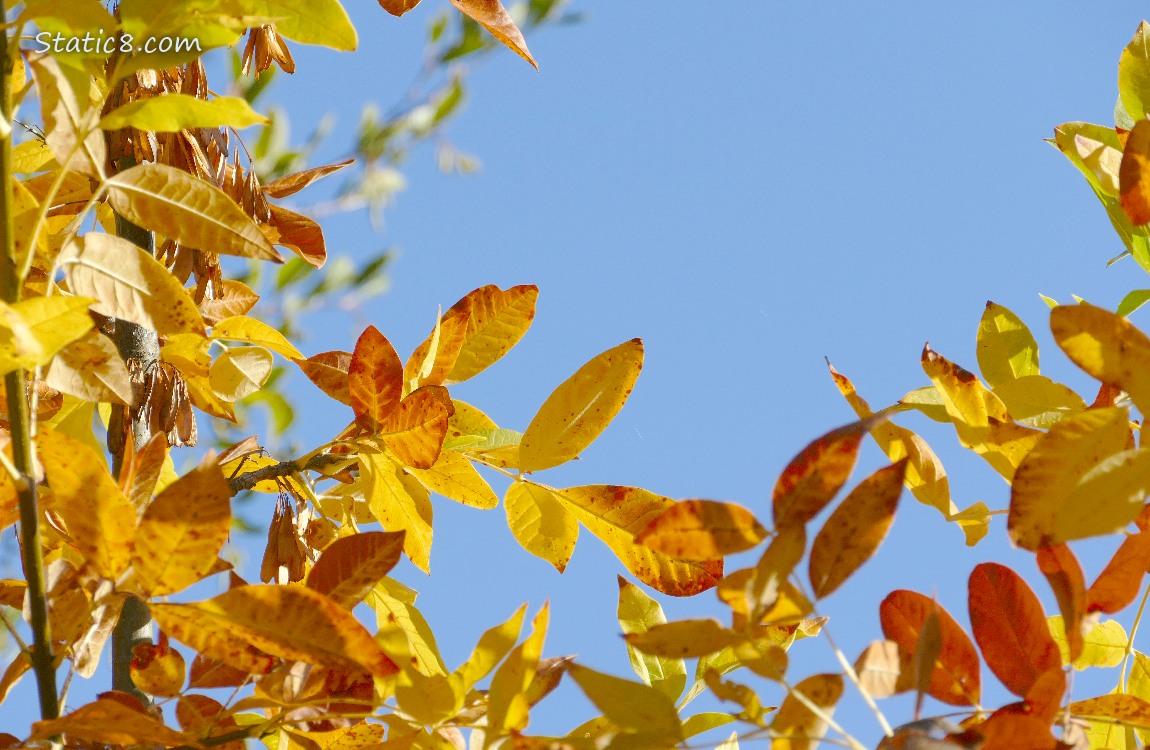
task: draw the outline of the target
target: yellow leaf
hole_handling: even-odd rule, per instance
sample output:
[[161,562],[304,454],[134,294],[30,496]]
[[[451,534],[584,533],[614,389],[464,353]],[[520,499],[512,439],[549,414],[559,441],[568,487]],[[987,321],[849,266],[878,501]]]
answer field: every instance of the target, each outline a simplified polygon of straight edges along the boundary
[[493,285],[487,285],[468,294],[445,313],[444,318],[454,315],[468,315],[465,339],[445,384],[457,383],[471,378],[504,356],[520,339],[530,326],[534,316],[538,289],[533,285],[516,286],[504,291]]
[[810,554],[809,575],[814,595],[821,598],[833,593],[847,578],[873,555],[884,539],[893,521],[908,461],[904,460],[880,469],[859,484],[835,510],[816,537]]
[[163,723],[143,711],[131,708],[114,698],[100,698],[94,702],[79,707],[60,718],[34,722],[30,742],[45,741],[66,733],[72,740],[85,740],[91,743],[124,746],[153,745],[173,747],[186,745],[193,741],[189,736],[166,727]]
[[553,467],[575,458],[598,437],[619,411],[627,399],[642,368],[644,347],[639,339],[634,339],[598,355],[584,365],[550,395],[532,420],[523,436],[519,451],[520,469],[531,472]]
[[818,674],[800,681],[787,696],[769,726],[777,737],[771,741],[771,750],[810,750],[817,746],[827,729],[826,722],[812,711],[793,694],[799,693],[820,709],[825,716],[830,716],[843,691],[843,678],[837,674]]
[[1127,137],[1119,172],[1121,206],[1127,217],[1134,226],[1150,223],[1150,121],[1141,118],[1134,126]]
[[66,244],[59,255],[58,263],[65,271],[72,291],[76,294],[99,299],[92,309],[104,315],[130,321],[162,334],[194,333],[202,336],[205,332],[203,321],[195,304],[188,293],[168,270],[150,254],[129,241],[113,235],[89,232]]
[[612,723],[621,728],[662,741],[664,746],[675,745],[682,737],[681,725],[673,701],[660,691],[647,685],[632,682],[598,672],[577,664],[571,664],[567,671],[591,701]]
[[193,376],[205,379],[209,377],[212,360],[209,351],[212,342],[201,335],[195,334],[174,334],[166,337],[161,346],[160,359],[175,365],[185,376]]
[[310,588],[326,595],[334,601],[350,610],[365,597],[399,560],[403,548],[404,532],[362,532],[338,539],[325,548],[308,575],[306,585]]
[[1056,422],[1071,413],[1085,410],[1087,406],[1083,399],[1067,386],[1040,375],[1029,375],[1001,383],[993,389],[993,394],[1003,402],[1013,419],[1024,425],[1047,429]]
[[210,457],[199,466],[186,474],[161,492],[146,508],[135,535],[132,563],[141,591],[152,597],[179,592],[210,574],[231,530],[231,495],[229,486],[214,458]]
[[150,604],[152,613],[164,632],[203,653],[249,673],[262,673],[271,668],[275,657],[329,667],[360,667],[379,677],[396,674],[397,668],[353,615],[325,596],[304,587],[287,585],[248,585],[238,587],[207,601],[187,604]]
[[305,44],[322,46],[342,51],[351,51],[357,48],[357,34],[345,10],[338,0],[262,0],[256,7],[261,7],[261,15],[277,19],[275,24],[277,32],[289,39]]
[[116,403],[129,405],[133,399],[133,393],[127,368],[111,340],[97,332],[91,331],[82,338],[66,346],[53,360],[44,381],[51,387],[87,401]]
[[499,0],[451,0],[452,4],[459,10],[479,23],[501,42],[537,69],[538,65],[528,50],[523,36]]
[[1071,360],[1093,377],[1105,383],[1116,386],[1127,392],[1143,414],[1150,414],[1150,339],[1122,316],[1085,303],[1056,307],[1051,313],[1051,329],[1057,343]]
[[489,629],[482,635],[468,660],[457,669],[450,677],[455,693],[462,696],[491,671],[513,648],[521,630],[526,611],[526,605],[521,605],[509,620],[499,625]]
[[174,239],[184,246],[207,252],[276,261],[282,260],[257,226],[227,194],[210,184],[176,168],[157,163],[146,163],[126,170],[108,179],[105,184],[112,208],[136,224]]
[[1134,660],[1127,685],[1127,689],[1129,693],[1150,702],[1150,657],[1137,650],[1133,650]]
[[137,508],[123,495],[109,474],[104,459],[87,446],[54,430],[42,428],[36,438],[38,455],[52,490],[52,500],[47,505],[64,523],[72,544],[98,575],[114,579],[124,572],[129,562],[136,523]]
[[550,563],[562,574],[573,553],[579,532],[578,522],[548,488],[528,482],[517,482],[510,485],[504,497],[504,504],[509,527],[516,539],[528,552]]
[[977,336],[977,357],[983,376],[992,388],[1004,382],[1020,377],[1039,374],[1039,361],[1037,344],[1029,330],[1015,314],[1003,306],[988,302],[980,323]]
[[[1135,517],[1141,508],[1141,497],[1136,508],[1119,496],[1107,502],[1105,497],[1090,497],[1082,509],[1074,508],[1071,498],[1080,496],[1079,487],[1096,471],[1124,454],[1130,435],[1127,410],[1122,407],[1086,411],[1065,418],[1051,427],[1021,464],[1012,483],[1008,530],[1014,542],[1025,549],[1035,551],[1044,546],[1081,536],[1063,537],[1058,528],[1064,527],[1071,533],[1078,531],[1062,520],[1062,516],[1079,518],[1084,514],[1094,517],[1103,516],[1110,526],[1124,518],[1115,528],[1120,528]],[[1092,521],[1086,527],[1097,527]]]
[[215,395],[223,401],[234,402],[242,399],[260,390],[266,382],[274,366],[274,361],[271,353],[261,347],[234,347],[220,354],[212,364],[209,374],[209,383]]
[[[1083,637],[1082,651],[1073,662],[1074,670],[1081,671],[1094,667],[1109,668],[1118,666],[1124,659],[1129,638],[1125,630],[1117,620],[1110,619],[1094,623]],[[1060,615],[1047,616],[1047,624],[1051,634],[1060,651],[1063,666],[1070,663],[1070,652],[1065,630],[1064,618]]]
[[[56,161],[68,169],[98,179],[103,178],[106,150],[103,133],[93,126],[99,115],[98,109],[89,107],[86,89],[78,95],[68,77],[68,73],[53,56],[35,55],[28,59],[39,96],[46,143]],[[87,85],[88,78],[85,74],[81,80]]]
[[983,501],[977,501],[967,508],[951,515],[950,520],[959,525],[965,535],[967,546],[974,546],[988,534],[991,517],[990,509]]
[[473,466],[470,461],[455,451],[442,451],[435,464],[429,469],[410,468],[410,473],[431,491],[466,505],[481,509],[492,509],[498,505],[499,500],[487,483]]
[[[364,600],[375,613],[379,631],[376,641],[385,646],[395,642],[390,636],[398,634],[403,642],[400,649],[405,660],[405,670],[408,665],[426,675],[446,675],[447,671],[438,650],[432,630],[420,611],[414,606],[415,592],[391,578],[384,578]],[[387,650],[398,658],[400,653]]]
[[[673,701],[678,700],[686,684],[686,668],[682,658],[671,658],[643,653],[628,641],[627,650],[632,668],[643,682],[661,691]],[[649,629],[667,623],[666,618],[660,604],[650,597],[639,587],[618,576],[619,592],[617,615],[622,630],[625,636],[642,634]]]
[[179,695],[185,679],[185,663],[181,654],[167,644],[165,638],[158,646],[148,641],[133,646],[130,673],[132,682],[141,690],[150,695],[170,698]]
[[971,373],[943,358],[927,346],[923,350],[922,367],[942,395],[947,411],[954,423],[960,442],[981,456],[1009,482],[1019,464],[1042,435],[1040,431],[1020,426],[1014,423],[1002,402]]
[[750,511],[738,504],[706,500],[685,500],[677,503],[654,519],[636,537],[635,541],[669,556],[686,560],[712,560],[749,549],[766,538],[766,531]]
[[358,455],[365,496],[372,514],[388,531],[405,531],[404,551],[415,565],[425,572],[429,572],[429,559],[432,540],[432,508],[427,490],[423,486],[384,455],[365,451]]
[[193,128],[213,128],[226,127],[241,129],[257,124],[267,124],[269,120],[253,110],[244,98],[229,96],[219,96],[207,101],[188,94],[168,93],[162,96],[134,100],[122,105],[105,115],[99,122],[99,127],[105,130],[117,130],[128,127],[143,131],[162,132],[173,132]]
[[626,634],[625,639],[629,645],[646,654],[674,658],[694,658],[714,653],[740,642],[744,639],[712,619],[693,619],[653,625],[643,632]]
[[723,560],[691,561],[677,559],[635,543],[634,537],[656,517],[673,505],[674,501],[639,488],[605,485],[589,485],[553,491],[555,496],[594,534],[607,544],[625,566],[642,581],[663,593],[675,596],[690,596],[713,587],[722,576]]
[[1119,63],[1119,74],[1118,78],[1120,101],[1127,113],[1136,121],[1144,119],[1150,106],[1150,25],[1142,20],[1134,36],[1121,55]]
[[488,693],[488,730],[491,737],[498,737],[507,730],[521,731],[528,723],[530,706],[528,692],[538,670],[549,620],[549,607],[546,602],[533,620],[531,634],[517,647],[510,654],[494,675]]
[[878,699],[885,698],[910,689],[909,681],[910,675],[906,675],[902,672],[898,644],[889,640],[872,642],[855,662],[854,668],[861,684],[872,697]]
[[12,152],[13,166],[13,172],[17,174],[28,174],[47,170],[57,166],[51,150],[44,142],[37,140],[29,140],[14,147]]
[[214,299],[204,299],[200,304],[200,311],[207,325],[213,325],[221,320],[234,316],[243,315],[250,311],[259,300],[259,296],[246,285],[241,282],[229,279],[224,279],[221,284],[216,285],[214,289]]
[[[905,481],[907,487],[919,501],[940,511],[944,516],[949,517],[958,510],[950,498],[948,481],[945,470],[937,456],[921,438],[911,431],[889,422],[884,422],[871,428],[870,433],[892,463],[907,457],[908,463]],[[850,380],[828,365],[836,385],[860,418],[868,417],[873,414],[867,402],[859,396]]]
[[1119,175],[1122,158],[1122,151],[1102,142],[1093,139],[1079,133],[1074,135],[1073,143],[1076,151],[1082,162],[1093,174],[1097,181],[1098,189],[1108,196],[1117,199],[1120,195],[1120,186]]
[[220,321],[212,327],[211,339],[240,341],[259,346],[274,352],[290,360],[303,359],[302,353],[281,333],[260,320],[243,315],[237,315]]

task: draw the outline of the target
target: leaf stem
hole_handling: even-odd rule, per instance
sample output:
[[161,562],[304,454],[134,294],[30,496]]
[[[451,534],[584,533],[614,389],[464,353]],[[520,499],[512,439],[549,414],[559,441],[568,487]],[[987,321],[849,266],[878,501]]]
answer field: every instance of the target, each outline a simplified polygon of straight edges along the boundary
[[1138,629],[1150,596],[1150,585],[1147,585],[1143,592],[1142,598],[1139,604],[1138,610],[1132,625],[1122,662],[1119,674],[1118,692],[1125,693],[1127,689],[1127,683],[1126,674],[1127,664],[1133,651],[1133,647]]

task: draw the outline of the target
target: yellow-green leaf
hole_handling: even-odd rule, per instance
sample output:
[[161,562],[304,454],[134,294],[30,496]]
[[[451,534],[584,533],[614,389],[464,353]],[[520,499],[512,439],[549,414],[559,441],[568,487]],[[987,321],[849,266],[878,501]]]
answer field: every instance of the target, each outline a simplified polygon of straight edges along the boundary
[[9,305],[0,303],[0,374],[20,368],[28,369],[47,364],[60,349],[85,335],[94,326],[87,309],[93,300],[83,297],[65,297],[57,295],[52,297],[34,297]]
[[191,128],[213,128],[226,127],[241,129],[257,124],[265,124],[269,122],[267,118],[255,112],[244,98],[223,95],[207,101],[188,94],[169,93],[162,96],[134,100],[122,105],[100,119],[99,127],[105,130],[118,130],[129,126],[141,131],[174,132]]
[[473,466],[470,461],[455,451],[443,451],[433,466],[427,469],[410,467],[410,472],[426,487],[433,492],[466,505],[481,509],[491,509],[498,505],[499,500],[487,483]]
[[236,402],[260,390],[266,382],[274,366],[274,361],[271,353],[262,347],[251,346],[249,347],[234,347],[220,354],[212,364],[209,374],[209,383],[216,396],[226,402]]
[[572,513],[566,509],[549,488],[527,482],[515,482],[509,486],[504,498],[504,505],[509,527],[518,542],[529,552],[551,563],[559,572],[563,572],[573,553],[579,534],[578,522]]
[[489,629],[482,635],[468,660],[457,669],[450,677],[455,692],[460,695],[465,695],[475,684],[489,673],[513,648],[521,630],[526,611],[526,605],[522,605],[506,622]]
[[207,252],[276,261],[282,260],[259,228],[229,196],[216,187],[181,170],[158,163],[147,163],[130,168],[108,179],[105,185],[112,208],[136,224],[180,242],[184,246]]
[[692,619],[653,625],[643,632],[626,634],[625,639],[629,645],[646,654],[657,656],[677,658],[695,658],[714,653],[742,641],[742,636],[724,627],[715,619]]
[[262,13],[268,17],[277,19],[275,23],[276,31],[286,38],[305,44],[322,46],[341,51],[351,51],[357,48],[357,33],[345,10],[338,0],[261,0],[258,6]]
[[644,684],[632,682],[598,672],[577,664],[571,664],[567,671],[591,701],[612,723],[621,728],[659,739],[667,745],[673,745],[682,738],[681,725],[673,701],[659,690]]
[[453,367],[447,377],[446,384],[456,383],[471,378],[504,356],[520,339],[530,326],[534,317],[538,288],[533,285],[516,286],[504,291],[492,284],[469,293],[444,314],[444,318],[455,315],[468,315],[465,340],[458,353]]
[[327,597],[305,587],[285,585],[248,585],[238,587],[207,601],[187,604],[150,604],[152,614],[164,632],[203,653],[249,673],[263,673],[271,667],[275,657],[304,662],[318,666],[363,668],[375,676],[396,674],[397,668],[354,615]]
[[52,490],[51,499],[45,503],[62,521],[70,536],[71,543],[99,576],[116,579],[128,566],[136,524],[137,509],[122,493],[110,476],[104,459],[87,446],[56,431],[42,427],[36,438],[38,455]]
[[[632,668],[643,682],[661,691],[673,701],[678,699],[686,684],[686,668],[682,658],[661,656],[644,653],[628,642],[627,649]],[[650,597],[639,587],[618,576],[619,592],[617,615],[624,636],[638,635],[667,622],[665,615],[659,603]]]
[[[1083,645],[1081,653],[1072,663],[1075,670],[1082,671],[1094,667],[1109,668],[1118,666],[1125,656],[1129,638],[1125,630],[1117,620],[1110,619],[1094,623],[1087,634],[1083,636]],[[1060,651],[1063,665],[1070,664],[1070,653],[1063,618],[1060,614],[1047,617],[1047,624],[1051,634]]]
[[810,554],[809,573],[814,595],[821,598],[835,591],[847,578],[873,555],[884,539],[893,521],[908,461],[904,460],[880,469],[859,484],[835,510],[816,537]]
[[992,388],[1004,382],[1023,376],[1039,374],[1039,361],[1037,344],[1026,325],[1011,310],[988,301],[980,323],[977,336],[977,357],[983,376]]
[[1118,84],[1121,104],[1134,121],[1145,119],[1150,101],[1150,24],[1143,20],[1131,41],[1124,50],[1120,58]]
[[214,458],[210,458],[163,490],[147,507],[136,531],[131,561],[142,592],[154,596],[161,596],[181,591],[209,574],[217,561],[219,553],[231,530],[231,493],[228,484]]
[[1008,410],[1012,418],[1024,425],[1045,429],[1069,414],[1087,409],[1086,403],[1080,396],[1068,387],[1041,375],[1029,375],[1001,383],[993,389],[994,395],[1000,399]]
[[640,339],[633,339],[598,355],[584,365],[549,396],[525,431],[520,445],[519,456],[521,470],[531,472],[553,467],[575,458],[598,437],[623,406],[642,368],[644,348]]
[[[391,578],[383,578],[365,599],[365,603],[375,612],[379,633],[376,639],[395,658],[402,656],[406,660],[405,669],[413,668],[425,675],[446,675],[447,671],[440,654],[431,628],[422,614],[414,605],[416,592]],[[403,641],[394,652],[389,647],[396,644],[396,637]]]
[[238,315],[221,320],[212,327],[211,338],[219,340],[240,341],[259,346],[274,352],[290,360],[303,359],[302,353],[281,333],[260,320],[243,315]]
[[425,572],[429,572],[429,559],[432,540],[432,508],[428,492],[420,483],[382,454],[362,451],[358,456],[366,500],[373,516],[389,531],[405,531],[404,551],[415,565]]
[[594,534],[607,544],[627,568],[642,581],[663,593],[675,596],[690,596],[713,587],[722,576],[723,560],[687,561],[671,557],[636,543],[634,537],[656,517],[673,505],[674,501],[639,488],[607,485],[589,485],[553,491],[555,496]]
[[671,557],[687,560],[712,560],[749,549],[765,539],[767,532],[750,511],[738,504],[706,500],[685,500],[677,503],[656,518],[636,536],[636,543],[644,545]]
[[68,243],[60,253],[58,263],[65,270],[72,293],[100,300],[92,308],[104,315],[133,322],[164,335],[186,333],[205,334],[205,328],[201,315],[189,294],[169,271],[149,253],[132,243],[115,235],[88,233]]
[[488,726],[492,736],[498,736],[506,730],[523,730],[528,723],[530,703],[528,699],[528,693],[538,670],[549,621],[549,607],[546,602],[533,620],[531,634],[517,647],[510,654],[494,675],[488,693]]

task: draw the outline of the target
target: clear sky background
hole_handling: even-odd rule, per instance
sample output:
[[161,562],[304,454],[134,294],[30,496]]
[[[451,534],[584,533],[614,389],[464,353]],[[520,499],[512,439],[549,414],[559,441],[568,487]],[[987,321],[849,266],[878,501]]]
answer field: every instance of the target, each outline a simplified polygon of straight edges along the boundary
[[[579,462],[538,477],[555,486],[595,483],[635,485],[676,498],[701,497],[741,502],[769,524],[771,488],[789,459],[811,439],[854,418],[827,374],[824,355],[878,408],[927,383],[918,362],[924,341],[950,359],[975,370],[975,330],[987,299],[1007,306],[1029,323],[1041,346],[1043,371],[1093,396],[1091,381],[1077,373],[1052,343],[1041,293],[1069,302],[1073,293],[1112,309],[1126,291],[1148,285],[1132,260],[1104,267],[1123,248],[1081,176],[1045,139],[1064,121],[1113,122],[1118,57],[1146,12],[1143,3],[1053,3],[819,2],[638,3],[573,0],[588,21],[528,37],[542,72],[503,51],[470,77],[467,109],[448,130],[455,145],[482,158],[483,170],[471,177],[441,177],[427,151],[405,166],[409,183],[376,236],[362,214],[325,221],[329,251],[366,255],[391,244],[403,251],[391,268],[392,291],[353,314],[317,316],[304,352],[347,349],[368,323],[378,326],[405,357],[431,327],[437,310],[482,284],[539,284],[540,299],[534,328],[503,361],[453,393],[485,410],[502,426],[522,431],[550,391],[593,355],[637,335],[646,342],[646,366],[624,411]],[[450,667],[465,658],[482,630],[506,618],[523,601],[554,607],[546,654],[577,654],[584,664],[620,675],[631,674],[615,617],[616,575],[627,571],[599,541],[585,531],[564,576],[517,546],[501,511],[477,512],[438,497],[430,580],[405,562],[397,575],[415,587]],[[1056,611],[1031,557],[1009,550],[1000,517],[983,545],[967,549],[960,531],[906,493],[891,535],[877,557],[820,608],[850,659],[880,635],[877,602],[894,587],[932,595],[965,624],[966,577],[975,564],[993,559],[1014,565]],[[354,55],[292,46],[299,72],[278,78],[265,101],[285,106],[299,135],[332,112],[338,122],[319,159],[340,158],[366,100],[387,107],[402,96],[419,63],[426,22],[447,3],[431,0],[399,21],[359,0],[348,3],[362,46]],[[955,502],[1006,508],[1009,489],[985,463],[958,448],[953,432],[910,414],[899,421],[927,437],[948,469]],[[335,433],[351,416],[315,398],[299,383],[298,438]],[[562,732],[593,713],[566,687],[529,729]],[[824,643],[806,641],[792,649],[792,679],[835,668]],[[694,599],[663,602],[671,616],[728,616],[710,591]],[[874,721],[848,702],[843,721],[867,744],[879,739]],[[854,482],[882,464],[880,451],[868,442]],[[911,719],[907,703],[894,702],[888,715],[895,724]],[[1104,563],[1083,550],[1088,581]],[[730,570],[753,563],[754,555],[729,561]],[[1131,319],[1150,326],[1144,310]]]

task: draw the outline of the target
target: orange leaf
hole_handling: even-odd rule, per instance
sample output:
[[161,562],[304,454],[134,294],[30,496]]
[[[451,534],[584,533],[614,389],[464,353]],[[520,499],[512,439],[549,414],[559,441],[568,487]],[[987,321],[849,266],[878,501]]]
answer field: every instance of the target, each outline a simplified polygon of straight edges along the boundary
[[861,439],[869,430],[887,419],[887,415],[874,415],[831,431],[809,444],[793,458],[776,483],[773,493],[773,510],[776,527],[803,525],[813,518],[830,502],[850,476],[855,464]]
[[450,398],[442,386],[430,385],[413,392],[398,405],[382,422],[379,429],[383,436],[383,442],[404,465],[419,469],[430,469],[439,457],[448,428]]
[[259,299],[258,295],[246,285],[239,281],[224,279],[220,285],[214,285],[215,298],[211,299],[206,299],[199,303],[199,309],[206,325],[214,325],[221,320],[231,317],[245,314],[251,310]]
[[872,556],[884,539],[893,521],[908,461],[905,457],[899,462],[880,469],[859,484],[832,514],[816,537],[810,555],[809,574],[815,596],[821,598],[833,592],[856,570]]
[[310,265],[320,269],[325,263],[327,255],[322,229],[318,223],[307,217],[278,206],[269,204],[271,213],[271,222],[261,225],[261,229],[272,244],[287,247]]
[[404,374],[405,383],[413,390],[425,385],[442,385],[454,368],[467,337],[470,320],[470,308],[459,310],[450,310],[445,314],[431,333],[413,352],[405,365]]
[[459,10],[479,23],[501,42],[519,55],[538,70],[538,66],[528,50],[522,34],[504,8],[498,0],[451,0],[452,4]]
[[[237,721],[222,704],[207,696],[195,694],[181,696],[176,706],[175,715],[182,729],[190,733],[200,733],[204,740],[214,734],[228,734],[237,728]],[[243,750],[244,744],[241,739],[219,745],[212,745],[222,750]]]
[[34,722],[32,730],[31,742],[47,740],[61,734],[67,734],[71,740],[85,740],[89,742],[123,746],[132,745],[158,745],[172,747],[189,744],[190,738],[167,727],[160,721],[140,710],[133,709],[113,697],[102,697],[96,701],[79,707],[62,717],[51,720]]
[[516,286],[504,291],[492,284],[473,291],[457,302],[444,316],[465,313],[469,314],[464,343],[460,350],[455,363],[445,383],[449,384],[469,379],[500,359],[517,343],[530,326],[534,317],[538,288],[533,285]]
[[945,703],[952,705],[976,705],[980,697],[980,679],[978,655],[971,640],[950,614],[933,600],[921,594],[906,590],[896,590],[887,596],[880,605],[880,619],[884,636],[898,644],[902,657],[902,664],[905,671],[913,664],[921,633],[929,616],[937,614],[940,636],[940,649],[927,694]]
[[1044,720],[1048,724],[1052,723],[1061,708],[1067,685],[1067,677],[1062,668],[1056,668],[1042,673],[1032,686],[1026,696],[1025,704],[1028,710]]
[[398,562],[403,548],[405,532],[363,532],[335,540],[324,550],[307,577],[307,587],[324,594],[347,609],[354,607]]
[[389,13],[395,16],[401,16],[415,7],[419,4],[420,0],[378,0],[381,7]]
[[152,614],[164,631],[195,649],[250,673],[266,673],[274,665],[276,657],[322,666],[345,667],[362,667],[378,677],[396,673],[397,669],[354,615],[329,598],[308,588],[286,585],[249,585],[238,587],[207,601],[187,604],[150,604]]
[[1067,637],[1070,661],[1074,661],[1081,653],[1083,646],[1082,620],[1085,614],[1085,585],[1083,573],[1077,560],[1070,548],[1064,544],[1048,546],[1039,550],[1036,559],[1040,570],[1048,580],[1058,602],[1065,626],[1065,630]]
[[342,162],[313,168],[286,175],[276,179],[262,187],[264,194],[274,198],[281,198],[289,196],[301,190],[317,180],[354,163],[354,159],[349,159]]
[[1136,123],[1127,136],[1119,171],[1120,201],[1123,210],[1134,226],[1150,223],[1150,121],[1143,119]]
[[1142,531],[1126,538],[1106,567],[1086,592],[1086,613],[1102,612],[1114,614],[1122,610],[1133,601],[1140,589],[1144,574],[1150,566],[1150,532]]
[[989,719],[973,728],[985,738],[979,750],[1053,750],[1058,746],[1058,742],[1051,734],[1049,723],[1036,716],[1020,713],[1008,707],[995,712]]
[[737,504],[705,500],[685,500],[676,503],[650,522],[635,538],[636,542],[673,557],[686,560],[710,560],[750,549],[766,538],[766,531],[750,511]]
[[403,367],[393,346],[373,325],[366,329],[357,342],[348,370],[348,385],[350,400],[358,423],[370,432],[378,432],[383,421],[399,404],[403,388]]
[[339,402],[348,405],[352,404],[349,388],[349,370],[353,355],[340,351],[330,351],[314,355],[305,360],[294,360],[307,377],[327,395]]
[[975,568],[969,579],[969,607],[973,633],[991,670],[1013,694],[1024,697],[1044,671],[1061,667],[1061,659],[1058,647],[1050,634],[1040,602],[1024,580],[1008,567],[994,563],[982,563]]

